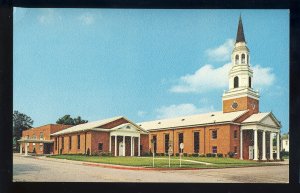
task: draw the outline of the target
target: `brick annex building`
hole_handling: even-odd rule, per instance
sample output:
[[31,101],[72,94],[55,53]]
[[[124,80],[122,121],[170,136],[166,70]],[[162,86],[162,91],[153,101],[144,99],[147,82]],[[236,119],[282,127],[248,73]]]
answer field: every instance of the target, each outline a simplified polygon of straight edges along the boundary
[[[273,138],[276,134],[277,142],[276,153],[279,152],[279,138],[281,125],[272,112],[263,113],[259,112],[259,93],[252,88],[253,71],[250,67],[250,52],[246,44],[241,17],[240,17],[235,45],[231,56],[232,66],[229,75],[229,89],[223,94],[222,99],[223,104],[222,111],[203,114],[179,117],[175,118],[138,123],[136,124],[124,117],[117,117],[83,124],[71,127],[67,126],[63,129],[58,130],[47,135],[47,140],[50,145],[50,153],[57,154],[89,154],[91,155],[103,152],[108,152],[115,156],[139,156],[152,151],[156,153],[167,153],[170,147],[174,155],[180,151],[180,143],[184,144],[183,153],[194,154],[221,153],[226,156],[230,152],[235,153],[235,157],[242,159],[264,160],[268,159],[273,160]],[[18,142],[25,144],[42,142],[32,141],[32,136],[26,137],[29,133],[39,129],[37,127],[23,132],[23,138]],[[279,159],[278,153],[275,159]],[[49,151],[42,150],[44,153]],[[42,153],[40,150],[36,153]]]

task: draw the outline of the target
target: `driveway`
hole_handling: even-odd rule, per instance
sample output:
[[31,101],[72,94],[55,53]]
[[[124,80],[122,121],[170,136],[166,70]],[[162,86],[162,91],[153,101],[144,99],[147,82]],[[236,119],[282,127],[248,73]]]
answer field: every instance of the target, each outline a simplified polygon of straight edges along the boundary
[[289,179],[289,165],[271,166],[258,167],[238,168],[214,169],[186,170],[156,171],[148,171],[130,170],[107,168],[97,166],[83,165],[81,162],[48,158],[39,158],[28,156],[27,157],[14,154],[13,159],[13,181],[40,182],[177,182],[200,183],[205,183],[209,182],[216,183],[218,182],[223,183],[288,183]]

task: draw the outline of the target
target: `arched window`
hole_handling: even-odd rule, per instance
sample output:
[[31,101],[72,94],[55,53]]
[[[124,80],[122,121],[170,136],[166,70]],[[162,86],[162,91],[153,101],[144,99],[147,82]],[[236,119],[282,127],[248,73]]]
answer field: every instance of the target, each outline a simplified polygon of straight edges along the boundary
[[239,79],[237,75],[235,78],[234,76],[234,88],[238,88],[239,86]]
[[235,64],[238,64],[239,59],[239,55],[236,55],[235,58]]
[[242,58],[242,64],[246,63],[245,62],[245,54],[242,54],[241,60]]
[[249,77],[249,88],[251,88],[251,77]]

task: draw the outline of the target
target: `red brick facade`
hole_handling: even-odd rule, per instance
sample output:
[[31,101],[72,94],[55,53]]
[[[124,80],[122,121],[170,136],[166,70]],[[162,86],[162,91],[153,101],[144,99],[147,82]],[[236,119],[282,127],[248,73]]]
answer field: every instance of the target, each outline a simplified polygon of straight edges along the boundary
[[[61,130],[71,127],[70,125],[53,124],[49,124],[43,126],[37,127],[22,131],[22,138],[35,139],[39,139],[50,140],[50,134],[54,133]],[[29,143],[28,146],[28,151],[29,153],[33,153],[35,151],[37,155],[44,154],[53,153],[53,144],[35,143]],[[25,144],[22,144],[22,152],[26,151],[25,150]]]
[[[250,97],[241,97],[239,98],[230,99],[226,100],[223,100],[223,111],[224,113],[231,112],[239,111],[244,110],[249,110],[250,114],[258,113],[259,111],[259,101]],[[236,109],[232,108],[232,103],[235,102],[238,104],[238,105]]]

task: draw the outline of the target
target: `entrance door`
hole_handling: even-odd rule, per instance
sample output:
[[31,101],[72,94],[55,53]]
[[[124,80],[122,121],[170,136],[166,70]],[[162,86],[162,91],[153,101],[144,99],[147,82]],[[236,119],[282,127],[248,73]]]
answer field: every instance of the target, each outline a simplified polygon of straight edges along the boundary
[[249,146],[249,159],[254,159],[254,146]]
[[119,145],[119,156],[124,156],[123,147],[123,142],[120,142]]

